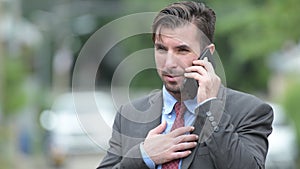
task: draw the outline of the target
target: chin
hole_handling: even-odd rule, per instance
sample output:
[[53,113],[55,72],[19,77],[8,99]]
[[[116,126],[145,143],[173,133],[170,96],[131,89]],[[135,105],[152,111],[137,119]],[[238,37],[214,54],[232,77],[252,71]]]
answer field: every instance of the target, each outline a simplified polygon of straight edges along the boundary
[[177,84],[175,85],[171,84],[165,84],[166,89],[170,92],[178,94],[176,93],[180,93],[181,89],[179,85]]

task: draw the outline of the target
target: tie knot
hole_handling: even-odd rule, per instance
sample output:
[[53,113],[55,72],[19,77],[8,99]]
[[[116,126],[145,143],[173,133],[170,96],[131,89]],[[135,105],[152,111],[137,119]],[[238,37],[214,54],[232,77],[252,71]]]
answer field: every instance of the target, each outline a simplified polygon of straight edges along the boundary
[[185,112],[186,108],[183,102],[176,102],[175,106],[174,107],[176,115],[177,116],[183,116],[184,112]]

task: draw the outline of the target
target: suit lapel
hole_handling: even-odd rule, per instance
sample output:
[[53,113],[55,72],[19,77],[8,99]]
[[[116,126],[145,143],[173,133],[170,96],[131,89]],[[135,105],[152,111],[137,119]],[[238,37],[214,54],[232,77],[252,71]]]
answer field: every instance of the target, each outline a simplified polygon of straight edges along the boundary
[[[158,126],[161,122],[162,108],[163,104],[162,91],[158,92],[149,96],[149,101],[150,105],[145,116],[147,116],[146,119],[153,119],[148,122],[147,121],[147,126],[146,129],[148,134],[148,131]],[[143,118],[145,118],[144,116]]]
[[181,167],[183,169],[188,169],[193,160],[195,156],[195,154],[197,151],[199,144],[198,142],[198,146],[197,146],[193,149],[191,154],[187,157],[183,159]]
[[[188,169],[191,164],[192,163],[198,148],[200,147],[198,146],[202,146],[200,145],[204,143],[198,143],[198,145],[193,149],[191,154],[187,157],[183,159],[181,168],[184,169]],[[221,85],[218,92],[217,99],[222,100],[222,101],[225,105],[226,99],[226,88],[222,85]],[[225,106],[224,104],[223,106]]]

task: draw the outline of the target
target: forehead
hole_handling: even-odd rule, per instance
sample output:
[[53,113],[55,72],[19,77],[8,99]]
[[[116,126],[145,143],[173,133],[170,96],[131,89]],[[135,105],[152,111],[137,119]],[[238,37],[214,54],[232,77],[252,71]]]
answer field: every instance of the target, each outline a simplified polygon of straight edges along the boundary
[[179,45],[184,45],[198,47],[200,46],[200,35],[199,31],[196,26],[192,25],[193,24],[189,24],[187,25],[186,25],[174,28],[169,28],[163,27],[159,29],[158,30],[156,33],[155,42],[159,42],[166,43],[172,41],[170,42],[176,43]]

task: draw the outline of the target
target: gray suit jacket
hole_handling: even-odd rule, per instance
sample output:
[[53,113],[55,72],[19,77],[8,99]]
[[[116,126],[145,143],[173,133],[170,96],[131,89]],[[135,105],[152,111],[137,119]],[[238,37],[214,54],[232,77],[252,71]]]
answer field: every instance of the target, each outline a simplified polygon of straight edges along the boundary
[[[268,142],[267,137],[272,131],[273,112],[271,107],[254,96],[221,87],[217,99],[211,100],[198,107],[195,111],[197,115],[194,125],[196,129],[194,132],[200,135],[197,147],[192,150],[192,154],[182,160],[181,169],[263,169],[268,148]],[[97,169],[144,169],[148,168],[144,162],[139,148],[140,144],[145,138],[149,131],[157,126],[161,123],[162,105],[162,92],[157,92],[145,97],[137,100],[120,108],[116,116],[113,128],[112,138],[110,140],[110,147],[106,155],[100,165]]]

